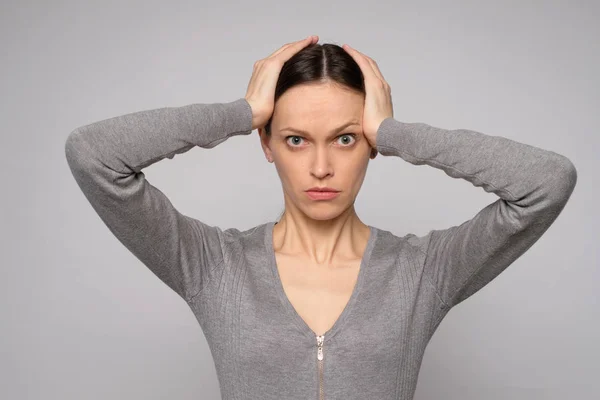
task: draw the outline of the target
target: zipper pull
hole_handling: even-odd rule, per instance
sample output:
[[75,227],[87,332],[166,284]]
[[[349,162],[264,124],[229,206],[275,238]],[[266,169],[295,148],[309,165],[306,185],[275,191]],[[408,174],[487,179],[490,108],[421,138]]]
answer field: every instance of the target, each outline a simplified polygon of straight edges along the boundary
[[323,349],[324,335],[318,336],[319,335],[316,336],[317,340],[317,347],[318,345],[317,352],[317,358],[319,361],[323,360]]

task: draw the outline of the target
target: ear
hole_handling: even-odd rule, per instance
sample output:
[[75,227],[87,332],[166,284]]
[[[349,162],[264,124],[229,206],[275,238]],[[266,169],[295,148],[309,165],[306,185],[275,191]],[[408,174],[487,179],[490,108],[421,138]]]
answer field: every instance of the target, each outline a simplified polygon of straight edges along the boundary
[[262,149],[268,162],[273,162],[273,158],[271,149],[270,148],[270,137],[268,136],[267,135],[264,127],[260,127],[262,128],[258,128],[259,137]]
[[376,157],[378,153],[377,149],[373,148],[371,148],[370,160],[371,159],[377,158]]

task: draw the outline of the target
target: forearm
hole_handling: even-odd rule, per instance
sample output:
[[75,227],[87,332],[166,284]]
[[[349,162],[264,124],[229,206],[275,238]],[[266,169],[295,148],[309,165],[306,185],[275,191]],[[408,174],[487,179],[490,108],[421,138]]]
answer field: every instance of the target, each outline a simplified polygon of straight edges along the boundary
[[70,134],[66,143],[66,152],[71,164],[94,161],[120,173],[133,173],[166,157],[171,158],[176,154],[185,152],[196,146],[210,149],[232,136],[252,133],[252,112],[246,100],[241,98],[229,103],[195,104],[178,107],[168,107],[137,112],[115,117],[79,127]]

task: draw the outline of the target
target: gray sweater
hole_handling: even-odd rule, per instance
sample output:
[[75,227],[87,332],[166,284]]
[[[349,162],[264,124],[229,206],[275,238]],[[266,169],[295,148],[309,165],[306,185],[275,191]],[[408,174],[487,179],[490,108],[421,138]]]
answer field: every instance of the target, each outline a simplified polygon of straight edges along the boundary
[[252,111],[247,101],[242,98],[228,103],[195,104],[136,112],[78,127],[67,137],[65,149],[68,163],[75,180],[97,214],[112,232],[146,267],[187,302],[196,317],[210,347],[223,399],[312,399],[347,400],[358,399],[413,399],[424,351],[432,335],[448,311],[490,282],[526,251],[543,235],[565,206],[576,184],[577,172],[571,161],[563,155],[504,138],[464,129],[446,130],[421,123],[403,123],[391,117],[382,122],[377,133],[377,150],[384,156],[395,156],[415,165],[425,164],[443,171],[452,178],[462,178],[500,197],[460,225],[428,232],[422,236],[410,234],[401,237],[373,225],[352,297],[331,329],[319,339],[302,319],[285,295],[275,262],[272,239],[274,220],[243,231],[212,226],[177,211],[167,197],[146,179],[142,168],[198,146],[207,150],[235,135],[249,135],[252,131]]

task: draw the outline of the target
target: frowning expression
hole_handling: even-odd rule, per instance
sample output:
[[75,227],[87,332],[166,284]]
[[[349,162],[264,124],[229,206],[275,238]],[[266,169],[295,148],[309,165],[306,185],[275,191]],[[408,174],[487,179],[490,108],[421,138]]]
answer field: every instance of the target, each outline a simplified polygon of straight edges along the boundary
[[[287,210],[295,206],[314,219],[328,219],[333,218],[353,204],[365,177],[369,160],[377,156],[362,132],[362,118],[364,103],[364,95],[330,82],[299,85],[288,89],[278,100],[275,106],[271,124],[271,137],[266,136],[264,129],[260,129],[261,143],[266,156],[273,160],[282,183]],[[339,192],[331,199],[316,198],[307,192],[312,187],[329,187]]]

